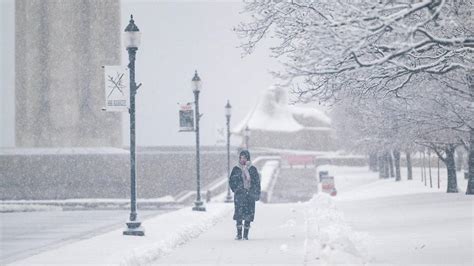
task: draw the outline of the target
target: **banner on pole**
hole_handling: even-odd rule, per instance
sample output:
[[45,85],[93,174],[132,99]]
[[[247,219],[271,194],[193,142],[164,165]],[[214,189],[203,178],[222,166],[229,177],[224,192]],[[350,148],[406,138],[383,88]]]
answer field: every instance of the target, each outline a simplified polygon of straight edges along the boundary
[[226,132],[225,127],[217,125],[216,126],[216,145],[225,145],[226,143]]
[[194,113],[193,106],[190,102],[186,104],[180,105],[179,114],[179,132],[190,132],[194,131]]
[[115,112],[124,112],[129,110],[130,104],[130,83],[128,71],[128,68],[123,66],[104,66],[105,94],[105,110]]

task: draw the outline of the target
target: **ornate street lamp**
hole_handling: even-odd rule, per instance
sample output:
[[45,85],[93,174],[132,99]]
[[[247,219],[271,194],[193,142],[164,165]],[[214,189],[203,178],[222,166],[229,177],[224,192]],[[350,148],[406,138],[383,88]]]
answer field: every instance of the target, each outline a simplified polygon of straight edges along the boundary
[[195,75],[192,79],[192,89],[194,94],[195,102],[195,109],[196,131],[195,129],[196,135],[196,160],[197,182],[197,196],[194,207],[191,209],[194,211],[206,211],[204,204],[201,200],[200,185],[200,159],[199,128],[199,122],[201,116],[199,112],[199,94],[202,86],[200,77],[198,75],[197,71],[195,71]]
[[249,148],[249,140],[251,132],[248,126],[249,125],[247,125],[244,131],[245,143],[247,151]]
[[137,217],[136,188],[136,167],[135,160],[136,162],[135,145],[135,95],[139,86],[135,82],[135,64],[136,52],[140,44],[140,40],[141,34],[133,19],[133,14],[128,25],[125,29],[124,40],[124,44],[129,55],[129,63],[128,67],[130,72],[130,107],[129,111],[130,115],[130,149],[131,179],[131,211],[129,219],[127,223],[127,229],[123,231],[123,235],[129,235],[144,236],[144,230],[140,222]]
[[[229,100],[228,100],[226,105],[225,106],[225,111],[227,130],[227,175],[229,179],[230,177],[230,129],[230,122],[232,107],[229,102]],[[231,197],[230,187],[228,183],[227,190],[227,195],[225,201],[226,202],[233,202],[232,195]]]

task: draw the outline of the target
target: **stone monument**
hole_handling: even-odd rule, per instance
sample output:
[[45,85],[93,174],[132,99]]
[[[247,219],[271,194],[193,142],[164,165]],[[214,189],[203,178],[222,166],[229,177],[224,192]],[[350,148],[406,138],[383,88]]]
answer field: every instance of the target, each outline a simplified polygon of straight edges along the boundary
[[101,111],[104,101],[104,86],[102,65],[119,65],[121,58],[121,21],[119,0],[88,0],[72,1],[50,0],[16,0],[15,5],[15,134],[16,147],[122,147],[121,130],[121,114]]

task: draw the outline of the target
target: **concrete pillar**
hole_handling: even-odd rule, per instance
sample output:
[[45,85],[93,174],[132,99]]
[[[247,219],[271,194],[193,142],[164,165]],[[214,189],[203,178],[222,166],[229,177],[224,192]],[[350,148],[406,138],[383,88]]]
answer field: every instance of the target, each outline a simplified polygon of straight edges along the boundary
[[76,147],[121,146],[121,114],[101,111],[104,101],[102,65],[120,65],[121,51],[120,6],[119,0],[80,0],[72,1],[50,0],[16,0],[15,5],[15,35],[16,113],[16,147]]

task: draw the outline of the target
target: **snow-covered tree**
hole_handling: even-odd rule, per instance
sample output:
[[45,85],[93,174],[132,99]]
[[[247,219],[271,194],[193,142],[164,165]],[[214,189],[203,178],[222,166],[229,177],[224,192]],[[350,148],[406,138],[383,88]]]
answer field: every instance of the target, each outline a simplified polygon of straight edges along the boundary
[[[472,0],[447,1],[443,0],[398,0],[363,1],[340,0],[294,1],[253,1],[246,4],[245,11],[251,14],[251,20],[241,23],[235,30],[245,40],[242,45],[245,52],[251,53],[263,38],[274,37],[279,41],[272,49],[274,56],[279,57],[286,69],[276,74],[284,85],[291,86],[298,101],[337,101],[358,99],[367,103],[371,98],[388,105],[382,108],[379,104],[375,104],[366,118],[380,123],[369,123],[372,134],[366,134],[367,128],[360,130],[366,137],[371,136],[371,142],[386,146],[388,142],[400,145],[397,141],[401,132],[404,136],[414,138],[421,143],[431,139],[436,142],[441,135],[445,144],[454,145],[463,139],[471,153],[469,158],[473,158],[474,137],[465,137],[473,135],[471,117],[474,99],[474,92],[471,81],[474,69],[472,57],[474,42],[472,15]],[[474,159],[469,159],[470,179],[467,194],[474,194]],[[432,88],[423,87],[424,81],[430,81]],[[395,98],[394,104],[390,104],[390,98]],[[397,118],[403,118],[398,125]],[[443,114],[443,109],[450,109]]]
[[472,1],[422,0],[418,1],[408,0],[362,1],[342,0],[294,1],[250,1],[244,9],[252,15],[252,20],[239,25],[236,30],[244,40],[242,46],[247,53],[252,52],[260,40],[268,36],[275,37],[280,41],[272,50],[276,57],[280,57],[286,68],[285,72],[279,73],[279,77],[294,87],[294,92],[298,94],[301,100],[328,99],[340,98],[353,93],[361,95],[376,93],[391,93],[397,95],[414,76],[428,74],[440,76],[453,71],[473,71],[472,53],[474,46],[473,26],[471,17]]

